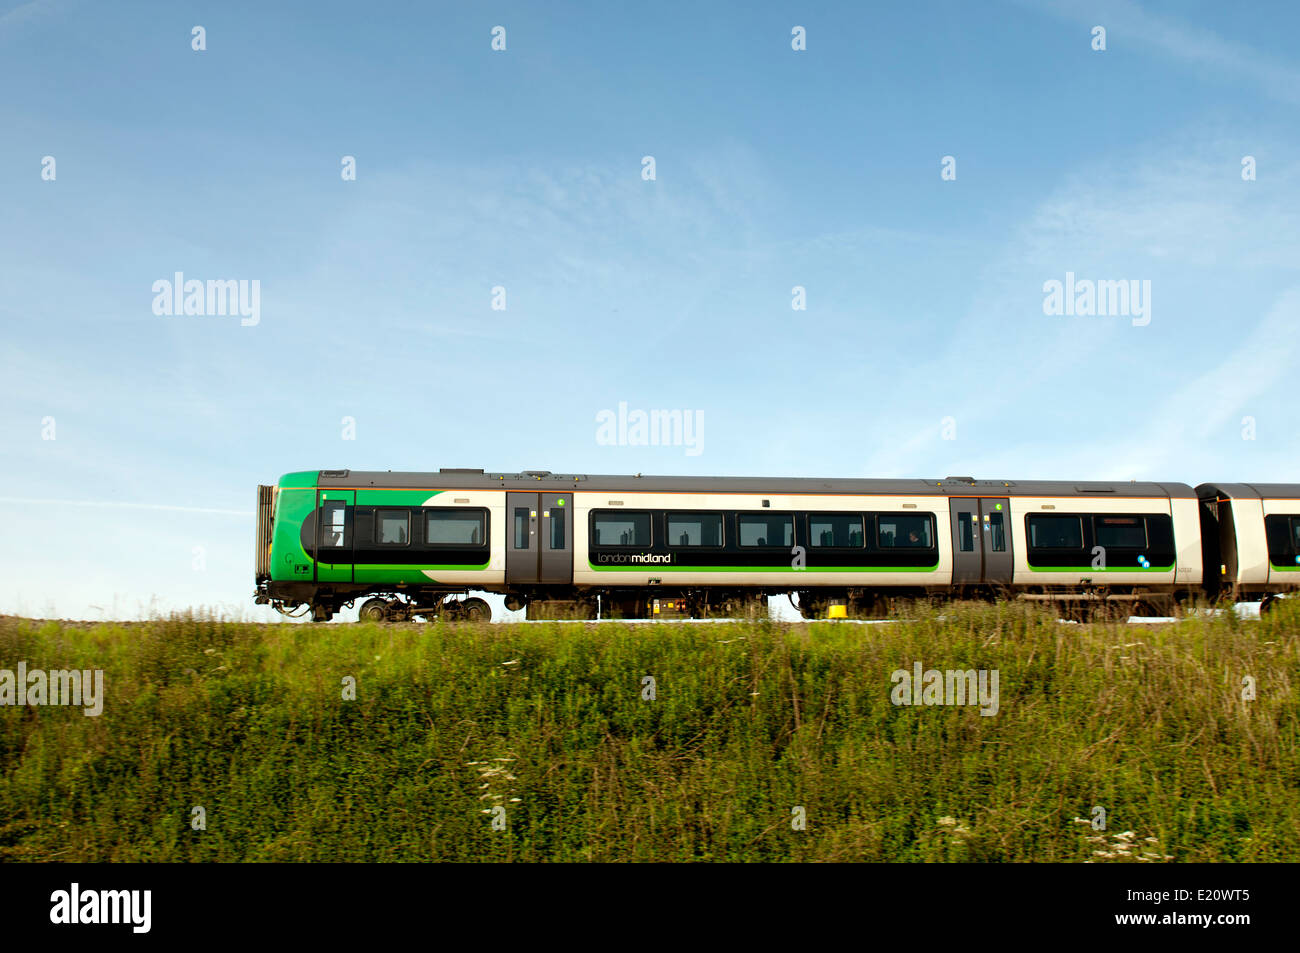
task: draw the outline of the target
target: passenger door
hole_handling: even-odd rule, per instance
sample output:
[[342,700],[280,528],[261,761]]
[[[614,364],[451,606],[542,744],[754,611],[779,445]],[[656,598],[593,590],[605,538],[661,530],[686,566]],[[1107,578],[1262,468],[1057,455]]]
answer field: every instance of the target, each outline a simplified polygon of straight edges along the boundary
[[1009,502],[1008,498],[954,498],[949,502],[952,527],[953,585],[1010,585],[1014,568],[1010,541]]
[[982,581],[983,563],[979,524],[979,500],[971,498],[955,498],[950,501],[950,510],[952,529],[953,574],[952,585],[977,585]]
[[355,539],[355,490],[318,490],[315,578],[319,582],[353,582]]
[[506,584],[513,585],[549,584],[566,585],[573,583],[573,543],[572,494],[564,493],[509,492],[507,496],[508,532],[506,562]]
[[983,543],[982,552],[984,562],[982,582],[993,585],[1011,585],[1014,568],[1011,546],[1009,500],[1005,498],[983,498],[979,500]]

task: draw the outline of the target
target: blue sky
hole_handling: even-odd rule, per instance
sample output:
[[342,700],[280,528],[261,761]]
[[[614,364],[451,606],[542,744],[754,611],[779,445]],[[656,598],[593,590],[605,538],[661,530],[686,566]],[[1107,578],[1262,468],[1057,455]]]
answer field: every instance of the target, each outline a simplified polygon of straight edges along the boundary
[[[1297,409],[1290,392],[1300,349],[1300,68],[1295,51],[1300,9],[1292,4],[1129,3],[707,4],[144,4],[43,0],[0,4],[0,321],[0,435],[7,464],[0,499],[0,612],[99,618],[199,605],[252,617],[253,487],[297,469],[487,469],[759,475],[1297,481]],[[259,281],[261,318],[155,315],[153,284],[179,271],[189,278]],[[600,445],[595,418],[623,401],[632,409],[684,409],[703,415],[702,449]],[[1085,278],[1151,282],[1150,319],[1043,314],[1045,281]],[[356,181],[340,177],[342,156],[356,157]],[[806,28],[807,50],[791,50],[793,26]],[[1093,26],[1106,27],[1106,51],[1092,50]],[[495,25],[506,27],[506,50],[490,49]],[[791,309],[793,287],[806,288],[807,310]],[[1255,157],[1257,179],[1242,180],[1242,157]],[[193,26],[206,29],[206,50],[191,49]],[[945,155],[956,158],[956,179],[940,178]],[[495,286],[506,288],[506,310],[491,309]],[[654,156],[656,179],[642,178],[642,156]]]

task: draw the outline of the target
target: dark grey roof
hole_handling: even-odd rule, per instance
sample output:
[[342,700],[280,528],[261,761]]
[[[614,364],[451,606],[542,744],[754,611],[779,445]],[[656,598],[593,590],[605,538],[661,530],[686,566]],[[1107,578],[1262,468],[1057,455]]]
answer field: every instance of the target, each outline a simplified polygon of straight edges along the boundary
[[1204,483],[1195,488],[1200,497],[1221,496],[1231,499],[1254,499],[1258,498],[1277,499],[1300,498],[1300,484],[1268,483],[1247,484],[1241,483],[1220,483],[1216,484]]
[[1192,487],[1177,483],[971,480],[965,477],[938,479],[875,479],[727,477],[636,475],[555,474],[546,471],[526,471],[519,473],[498,473],[464,469],[446,469],[435,472],[321,470],[318,485],[326,487],[385,487],[392,488],[540,490],[734,492],[785,494],[920,495],[951,496],[1086,496],[1195,498]]

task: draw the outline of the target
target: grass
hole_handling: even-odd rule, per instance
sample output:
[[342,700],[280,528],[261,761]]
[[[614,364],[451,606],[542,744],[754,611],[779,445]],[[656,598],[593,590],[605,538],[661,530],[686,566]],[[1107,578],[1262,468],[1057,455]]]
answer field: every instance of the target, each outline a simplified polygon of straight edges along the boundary
[[[77,708],[0,706],[0,859],[14,861],[686,861],[1300,861],[1300,606],[1284,605],[1259,623],[1222,615],[1158,627],[1062,624],[1031,606],[1000,604],[924,609],[895,625],[736,623],[661,626],[565,623],[525,625],[262,625],[189,616],[135,624],[76,624],[0,618],[0,668],[103,668],[107,694],[102,716],[88,718]],[[927,668],[998,669],[1001,710],[986,718],[974,707],[892,705],[890,673],[918,661]],[[1105,831],[1085,823],[1098,805],[1107,813]],[[1256,699],[1242,700],[1242,676],[1254,677]],[[492,806],[505,808],[505,830],[492,829]],[[193,807],[205,810],[206,830],[192,829]],[[643,677],[655,678],[655,700],[643,699]],[[343,699],[344,678],[356,679],[356,700]],[[795,808],[803,808],[807,829],[794,830]]]

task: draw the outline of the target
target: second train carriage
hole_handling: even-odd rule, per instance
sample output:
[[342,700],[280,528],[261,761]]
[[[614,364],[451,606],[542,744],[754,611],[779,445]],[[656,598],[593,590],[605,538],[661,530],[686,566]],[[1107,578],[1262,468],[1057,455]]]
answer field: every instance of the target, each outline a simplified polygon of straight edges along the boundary
[[[424,474],[328,470],[286,474],[275,487],[259,487],[257,600],[283,610],[307,606],[318,621],[361,599],[363,618],[396,619],[444,614],[486,619],[486,601],[450,598],[474,590],[505,594],[507,606],[537,617],[731,615],[768,595],[787,594],[805,616],[823,616],[833,605],[852,615],[877,613],[896,597],[1006,595],[1081,608],[1168,612],[1175,601],[1229,591],[1273,596],[1300,581],[1300,487],[1147,483],[979,481],[961,477],[942,480],[850,480],[568,475],[537,471],[508,474],[456,469]],[[1268,563],[1260,576],[1260,551]]]

